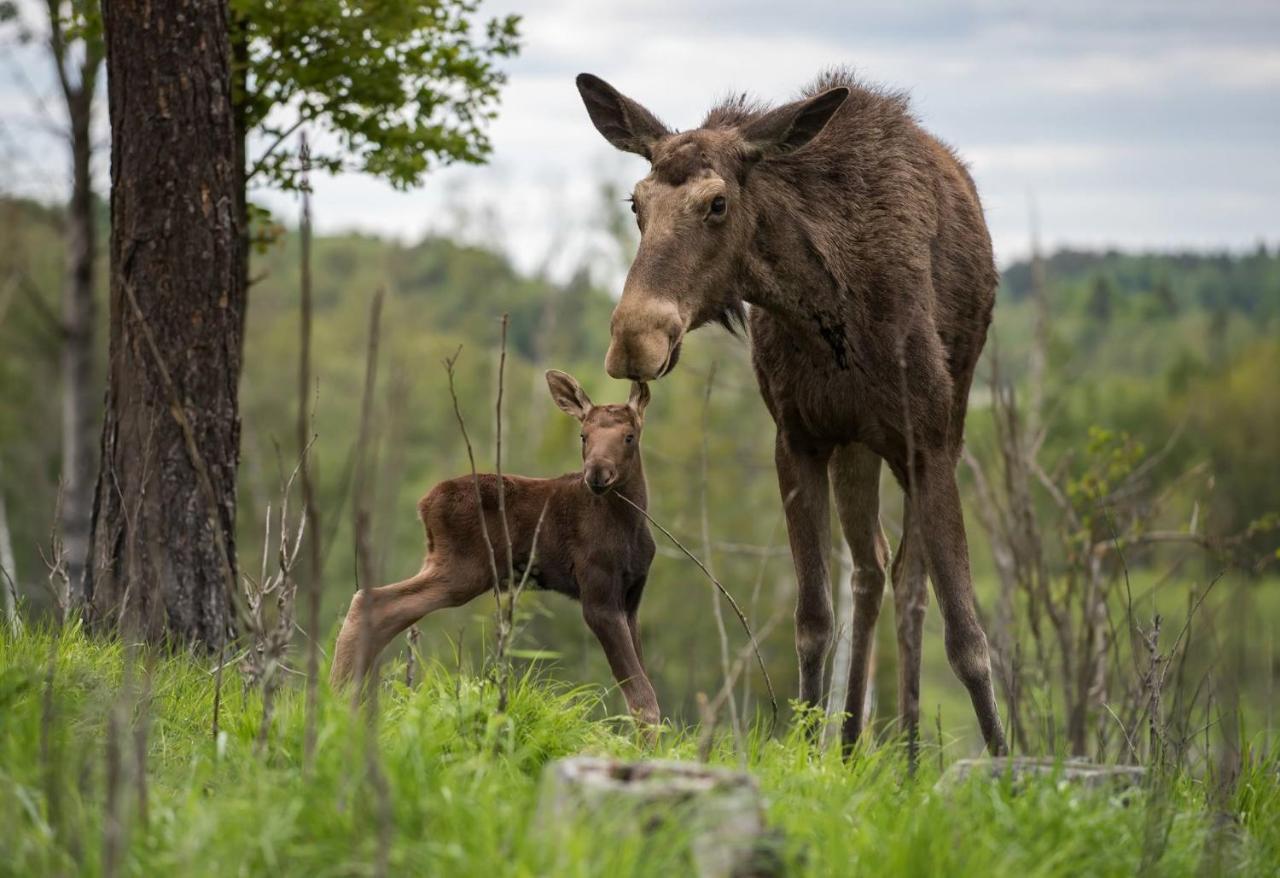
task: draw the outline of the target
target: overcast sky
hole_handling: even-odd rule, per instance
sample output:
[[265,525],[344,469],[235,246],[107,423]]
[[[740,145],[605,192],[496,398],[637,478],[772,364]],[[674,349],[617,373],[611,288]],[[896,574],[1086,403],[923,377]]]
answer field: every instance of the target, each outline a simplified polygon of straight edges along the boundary
[[[730,90],[746,90],[770,100],[787,100],[824,65],[851,64],[865,79],[909,90],[917,117],[972,164],[1002,264],[1027,251],[1029,200],[1034,195],[1046,244],[1135,248],[1246,247],[1280,237],[1280,2],[1244,0],[1221,2],[1078,0],[1071,4],[895,2],[737,2],[554,0],[496,0],[483,6],[486,14],[522,13],[523,53],[511,63],[499,117],[492,127],[494,154],[489,166],[445,169],[418,191],[404,194],[358,174],[316,183],[316,214],[323,230],[359,228],[411,240],[430,230],[456,230],[502,245],[528,270],[549,261],[560,272],[575,262],[597,233],[599,183],[607,177],[627,186],[646,171],[643,159],[614,152],[590,126],[572,80],[582,70],[601,76],[679,129],[695,126],[709,103]],[[53,197],[66,166],[57,143],[41,131],[41,111],[28,98],[34,87],[56,109],[56,97],[43,55],[7,42],[0,65],[0,190]],[[292,222],[298,208],[290,197],[254,194]],[[105,155],[98,185],[105,189]]]

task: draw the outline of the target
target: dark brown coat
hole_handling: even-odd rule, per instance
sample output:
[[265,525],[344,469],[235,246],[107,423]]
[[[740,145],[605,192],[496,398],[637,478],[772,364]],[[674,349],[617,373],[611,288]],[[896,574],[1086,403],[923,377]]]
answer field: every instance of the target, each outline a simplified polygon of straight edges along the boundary
[[828,503],[831,486],[857,568],[846,744],[860,733],[870,637],[880,606],[888,548],[877,521],[880,461],[885,460],[909,496],[907,532],[894,565],[903,669],[901,701],[904,722],[913,735],[917,721],[920,625],[925,608],[925,568],[932,572],[947,628],[948,656],[973,699],[988,745],[995,752],[1005,748],[991,684],[987,644],[974,609],[966,543],[954,477],[969,389],[991,318],[997,275],[981,207],[972,179],[952,151],[916,124],[902,95],[862,85],[844,70],[821,75],[795,102],[771,110],[741,97],[717,105],[695,131],[671,132],[647,110],[595,77],[580,75],[578,85],[595,126],[615,146],[647,157],[652,167],[633,195],[642,240],[615,313],[606,367],[615,378],[654,379],[674,369],[685,334],[712,320],[734,328],[748,305],[753,364],[764,401],[777,426],[777,466],[798,580],[797,629],[801,699],[818,704],[833,626],[826,562]]

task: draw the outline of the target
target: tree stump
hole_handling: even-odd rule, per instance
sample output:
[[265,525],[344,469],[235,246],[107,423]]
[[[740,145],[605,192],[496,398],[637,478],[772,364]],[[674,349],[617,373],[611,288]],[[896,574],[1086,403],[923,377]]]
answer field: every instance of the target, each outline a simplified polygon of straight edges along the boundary
[[597,757],[572,757],[549,764],[544,772],[538,812],[547,831],[610,819],[609,831],[649,833],[662,825],[676,822],[688,835],[693,872],[701,878],[759,878],[780,874],[780,863],[769,845],[757,783],[750,774],[702,764],[670,761],[625,762]]
[[1010,776],[1016,784],[1024,783],[1028,778],[1055,777],[1068,784],[1088,789],[1128,789],[1142,785],[1147,770],[1141,766],[1121,765],[1102,765],[1083,760],[1059,760],[1044,758],[1016,757],[961,759],[948,768],[935,787],[940,790],[953,788],[976,773],[985,774],[994,780]]

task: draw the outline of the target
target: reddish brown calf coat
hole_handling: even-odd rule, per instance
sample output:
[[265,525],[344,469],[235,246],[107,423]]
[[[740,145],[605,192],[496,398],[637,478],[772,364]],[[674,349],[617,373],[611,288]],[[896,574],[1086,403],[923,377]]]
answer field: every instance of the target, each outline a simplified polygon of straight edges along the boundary
[[[580,600],[584,619],[600,642],[631,711],[644,724],[660,722],[657,697],[642,664],[637,613],[655,547],[644,515],[616,495],[624,496],[643,509],[647,508],[647,489],[639,447],[648,390],[637,383],[628,404],[594,406],[574,378],[552,370],[547,380],[558,406],[582,422],[584,471],[549,479],[503,476],[505,508],[515,570],[522,571],[534,556],[529,584]],[[427,554],[420,572],[405,581],[355,594],[337,642],[330,680],[337,685],[366,672],[383,648],[398,634],[434,610],[463,605],[494,587],[489,552],[477,513],[475,483],[470,475],[439,483],[417,505],[426,532]],[[501,576],[509,569],[503,526],[498,510],[498,476],[484,473],[478,477],[483,515]],[[544,517],[534,552],[533,537],[540,515]]]

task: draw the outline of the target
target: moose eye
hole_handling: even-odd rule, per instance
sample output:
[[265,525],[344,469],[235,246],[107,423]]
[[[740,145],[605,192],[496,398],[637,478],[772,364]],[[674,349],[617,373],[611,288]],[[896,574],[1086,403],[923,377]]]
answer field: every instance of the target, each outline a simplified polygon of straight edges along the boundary
[[630,209],[633,214],[638,214],[638,209],[634,199],[630,199]]
[[580,434],[580,440],[585,444],[586,439],[585,432],[584,434]]
[[727,206],[726,197],[717,195],[711,202],[709,209],[711,215],[723,215]]
[[634,443],[635,438],[635,434],[628,434],[625,438],[625,442],[629,445]]

